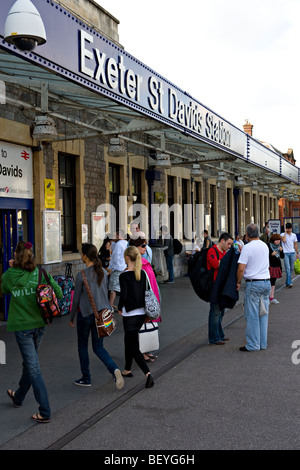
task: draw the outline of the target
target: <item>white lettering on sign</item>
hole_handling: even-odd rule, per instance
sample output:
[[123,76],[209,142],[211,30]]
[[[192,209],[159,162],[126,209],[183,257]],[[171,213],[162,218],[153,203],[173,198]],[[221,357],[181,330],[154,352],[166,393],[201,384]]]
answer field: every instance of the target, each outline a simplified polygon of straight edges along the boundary
[[131,99],[139,102],[141,98],[141,86],[143,81],[143,77],[137,74],[132,69],[127,69],[124,63],[124,57],[120,54],[117,61],[113,57],[107,58],[106,54],[101,52],[96,48],[91,48],[93,41],[93,36],[84,31],[81,31],[81,39],[80,43],[81,47],[80,54],[80,71],[104,85],[114,90],[118,89],[121,94],[126,95]]
[[125,61],[126,57],[120,53],[117,57],[109,57],[107,53],[94,46],[94,37],[86,31],[80,30],[80,72],[117,94],[126,97],[153,112],[191,131],[225,147],[231,147],[231,129],[221,118],[209,111],[187,94],[177,89],[160,77],[147,69],[144,77],[136,71],[131,69]]

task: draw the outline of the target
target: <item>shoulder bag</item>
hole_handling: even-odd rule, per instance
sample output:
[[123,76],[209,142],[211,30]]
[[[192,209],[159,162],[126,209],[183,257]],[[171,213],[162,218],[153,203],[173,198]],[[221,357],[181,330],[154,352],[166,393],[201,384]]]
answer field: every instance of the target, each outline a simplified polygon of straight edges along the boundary
[[91,304],[93,309],[98,337],[104,337],[109,336],[113,333],[116,328],[116,322],[113,316],[112,311],[106,308],[98,311],[93,297],[84,271],[82,270],[81,272],[86,290]]
[[160,304],[155,295],[151,287],[151,285],[147,274],[145,270],[143,270],[146,276],[146,281],[145,302],[145,313],[148,318],[153,321],[157,320],[159,317],[161,312],[160,305]]

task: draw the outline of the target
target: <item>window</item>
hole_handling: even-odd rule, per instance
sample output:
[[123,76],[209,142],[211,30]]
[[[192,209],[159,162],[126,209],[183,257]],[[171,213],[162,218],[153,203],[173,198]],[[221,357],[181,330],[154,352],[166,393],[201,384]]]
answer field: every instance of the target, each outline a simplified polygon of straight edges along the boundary
[[119,226],[119,207],[120,185],[120,166],[111,164],[109,164],[109,192],[110,204],[115,208],[116,214],[116,228],[120,227]]
[[141,203],[141,195],[142,191],[141,186],[141,171],[133,168],[132,171],[132,195],[137,197],[136,202],[137,203]]
[[58,154],[59,172],[59,199],[61,214],[62,244],[62,251],[77,251],[76,240],[76,195],[75,172],[75,157],[67,154]]

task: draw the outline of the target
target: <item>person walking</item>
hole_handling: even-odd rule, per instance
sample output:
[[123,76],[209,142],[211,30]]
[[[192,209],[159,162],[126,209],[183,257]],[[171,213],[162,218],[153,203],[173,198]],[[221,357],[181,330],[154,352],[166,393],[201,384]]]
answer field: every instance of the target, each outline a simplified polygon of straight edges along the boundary
[[292,280],[292,274],[294,267],[295,260],[299,258],[298,243],[296,234],[291,231],[293,227],[291,223],[286,223],[285,233],[281,233],[282,244],[284,255],[284,262],[286,274],[286,287],[291,288],[293,287]]
[[[112,375],[118,390],[122,389],[124,385],[124,380],[119,369],[103,345],[103,337],[99,338],[95,323],[95,316],[86,290],[81,271],[76,277],[74,294],[70,322],[70,326],[75,327],[74,320],[77,315],[77,328],[78,350],[82,377],[74,381],[74,385],[85,386],[91,386],[91,374],[89,365],[88,342],[91,333],[93,351],[96,355],[104,364]],[[82,245],[81,259],[86,265],[84,272],[86,277],[98,311],[106,308],[111,309],[108,298],[108,288],[107,273],[102,267],[101,260],[98,258],[97,247],[91,244],[86,243]]]
[[[208,335],[210,344],[220,345],[224,345],[228,338],[226,338],[224,332],[222,328],[222,321],[225,313],[225,309],[220,309],[219,303],[210,303],[210,307],[208,323]],[[207,269],[209,270],[214,269],[214,282],[217,276],[219,267],[222,259],[226,253],[231,247],[233,243],[233,237],[229,233],[225,232],[220,237],[218,243],[210,248],[207,253]]]
[[239,290],[242,278],[246,281],[245,287],[244,308],[246,323],[246,345],[241,347],[239,351],[255,351],[267,348],[268,313],[269,305],[269,300],[271,288],[269,266],[269,250],[267,244],[259,239],[259,230],[258,226],[254,224],[249,224],[246,229],[249,242],[243,247],[238,261],[237,280],[237,290]]
[[274,304],[278,304],[280,302],[274,297],[275,293],[275,287],[276,279],[282,278],[282,272],[281,259],[284,259],[284,254],[283,249],[281,245],[281,236],[278,234],[271,234],[270,241],[268,245],[269,249],[270,274],[271,284],[270,303]]
[[[39,406],[38,412],[33,415],[32,419],[39,423],[49,423],[51,416],[51,412],[47,389],[41,371],[38,356],[38,350],[45,332],[45,324],[36,300],[36,288],[39,282],[39,271],[36,266],[31,243],[21,241],[17,244],[14,256],[14,260],[9,261],[10,267],[2,276],[2,282],[1,289],[4,294],[11,294],[7,326],[7,331],[14,331],[16,339],[23,361],[23,370],[18,389],[14,391],[8,388],[7,393],[15,407],[21,406],[31,386],[33,390],[34,396]],[[63,297],[61,289],[49,273],[48,275],[49,281],[58,299]],[[41,283],[47,283],[46,279],[42,276]]]
[[[153,291],[159,303],[161,302],[159,290],[155,275],[152,267],[150,263],[147,259],[143,257],[147,249],[147,242],[145,238],[145,234],[141,231],[141,236],[135,240],[130,240],[129,246],[136,246],[139,251],[141,255],[142,266],[142,270],[143,270],[147,273],[151,288]],[[153,362],[159,357],[149,352],[143,354],[146,362]],[[161,317],[155,320],[155,324],[161,322]]]
[[154,384],[153,378],[146,363],[143,355],[139,349],[139,331],[145,320],[145,302],[146,280],[146,275],[142,268],[142,264],[141,255],[138,249],[134,246],[129,246],[125,251],[124,255],[126,263],[128,267],[126,271],[120,275],[120,287],[121,289],[118,309],[123,318],[125,351],[125,367],[122,373],[123,377],[133,377],[131,370],[133,358],[146,377],[145,388],[151,388]]

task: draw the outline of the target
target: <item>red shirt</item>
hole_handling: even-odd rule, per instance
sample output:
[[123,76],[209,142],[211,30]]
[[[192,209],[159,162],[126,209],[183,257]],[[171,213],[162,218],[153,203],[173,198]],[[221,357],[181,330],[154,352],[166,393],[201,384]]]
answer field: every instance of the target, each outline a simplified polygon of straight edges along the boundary
[[[219,261],[225,256],[226,252],[227,251],[220,251],[217,246],[218,245],[215,245],[209,249],[207,255],[207,268],[208,270],[212,269],[216,270],[214,272],[214,282],[216,278],[218,273],[219,265]],[[216,251],[217,249],[218,253],[219,259],[217,257]]]

